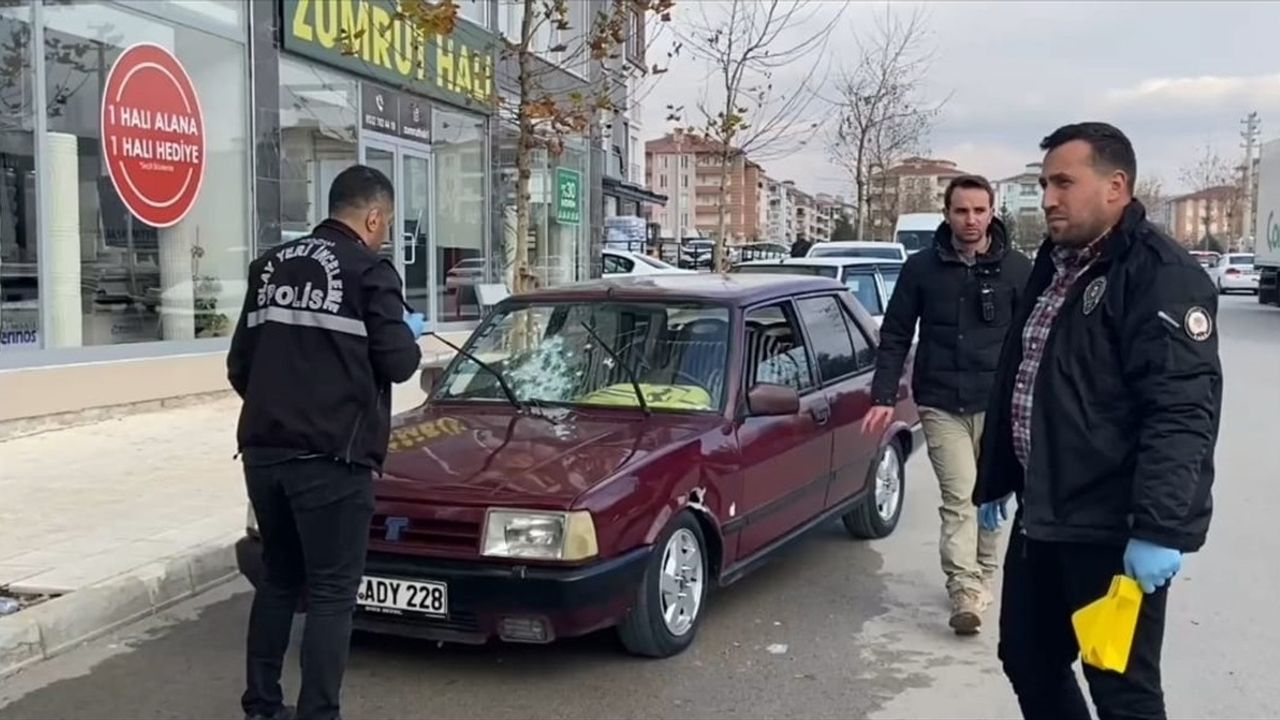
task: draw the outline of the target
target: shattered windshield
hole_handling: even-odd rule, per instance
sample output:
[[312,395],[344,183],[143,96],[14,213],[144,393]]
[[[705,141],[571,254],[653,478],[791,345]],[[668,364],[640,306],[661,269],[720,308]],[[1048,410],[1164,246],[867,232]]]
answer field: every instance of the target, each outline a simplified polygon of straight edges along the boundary
[[[729,309],[711,304],[583,303],[512,305],[498,312],[480,328],[469,351],[504,377],[520,403],[626,407],[641,407],[627,368],[619,365],[592,337],[592,330],[633,370],[647,405],[653,410],[714,411],[722,407],[728,346]],[[472,361],[461,357],[441,381],[437,400],[474,400],[507,402],[498,381]]]

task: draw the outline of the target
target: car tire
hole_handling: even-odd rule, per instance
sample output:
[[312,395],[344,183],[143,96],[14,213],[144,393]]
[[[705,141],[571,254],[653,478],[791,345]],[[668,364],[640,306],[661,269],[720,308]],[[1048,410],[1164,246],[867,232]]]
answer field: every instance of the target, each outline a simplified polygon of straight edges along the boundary
[[[618,627],[619,638],[628,652],[642,657],[665,658],[679,654],[692,644],[704,612],[712,578],[705,537],[700,524],[687,509],[675,517],[655,544],[637,592],[635,603]],[[696,575],[697,580],[693,600],[683,600],[684,596],[664,598],[663,586],[683,575],[686,582],[683,589],[688,590],[691,578]],[[677,601],[681,605],[672,622],[668,622],[664,611]],[[695,558],[698,564],[696,572],[688,562]]]
[[880,539],[889,536],[896,528],[901,517],[905,496],[905,466],[901,444],[894,439],[883,447],[868,472],[868,491],[861,502],[842,516],[842,521],[848,533],[855,539]]

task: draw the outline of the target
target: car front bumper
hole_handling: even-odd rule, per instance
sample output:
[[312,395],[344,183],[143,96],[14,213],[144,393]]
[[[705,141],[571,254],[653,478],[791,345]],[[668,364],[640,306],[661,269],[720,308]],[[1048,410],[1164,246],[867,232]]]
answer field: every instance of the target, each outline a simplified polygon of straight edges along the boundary
[[[357,607],[353,627],[368,632],[467,644],[482,644],[494,638],[510,642],[547,643],[559,638],[580,636],[617,624],[633,604],[653,548],[642,547],[617,557],[582,566],[566,568],[513,565],[497,565],[370,552],[364,574],[371,576],[447,583],[450,613],[445,617],[372,613]],[[239,570],[257,588],[263,575],[260,539],[248,534],[235,545]]]

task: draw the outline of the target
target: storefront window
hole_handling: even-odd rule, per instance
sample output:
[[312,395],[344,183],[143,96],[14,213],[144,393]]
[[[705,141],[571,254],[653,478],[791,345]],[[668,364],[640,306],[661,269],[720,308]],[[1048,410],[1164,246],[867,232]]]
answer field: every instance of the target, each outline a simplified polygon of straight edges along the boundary
[[36,217],[37,213],[34,147],[34,72],[31,45],[31,7],[20,5],[0,7],[0,96],[0,352],[40,348],[39,284]]
[[329,188],[337,173],[358,162],[357,120],[358,81],[323,69],[311,63],[281,57],[280,64],[281,167],[280,172],[282,242],[303,236],[327,216],[327,200]]
[[[48,134],[41,163],[48,177],[45,226],[47,271],[45,347],[77,347],[159,341],[181,341],[230,335],[242,304],[251,241],[248,181],[248,79],[245,45],[182,25],[174,25],[105,3],[55,4],[45,6],[45,89],[47,96]],[[174,55],[190,77],[202,119],[203,169],[185,216],[173,223],[143,221],[130,206],[141,207],[139,200],[122,198],[106,164],[101,131],[105,119],[103,94],[111,69],[124,51],[138,43],[156,44]],[[128,149],[144,172],[173,167],[171,153],[200,145],[188,115],[166,127],[163,109],[135,110],[158,94],[138,91],[131,123],[136,138],[152,138]],[[145,177],[134,193],[145,198],[148,192]],[[156,209],[171,201],[142,200]],[[117,174],[117,182],[133,183],[128,174]]]
[[432,144],[435,166],[435,231],[437,240],[435,258],[438,320],[443,323],[479,319],[479,311],[474,286],[494,275],[486,268],[484,246],[487,215],[485,202],[487,186],[486,125],[484,118],[445,110],[437,106],[433,110]]

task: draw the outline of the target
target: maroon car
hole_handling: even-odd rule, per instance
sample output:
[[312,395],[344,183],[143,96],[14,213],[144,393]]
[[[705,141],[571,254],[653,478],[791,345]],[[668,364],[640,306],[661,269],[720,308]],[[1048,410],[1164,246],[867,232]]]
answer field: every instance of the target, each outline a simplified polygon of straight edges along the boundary
[[[904,384],[897,418],[881,437],[865,436],[858,427],[871,402],[869,393],[877,336],[875,324],[840,282],[818,277],[704,274],[615,278],[512,297],[499,304],[445,370],[425,378],[429,402],[395,418],[385,472],[375,483],[376,503],[368,559],[355,621],[357,629],[455,642],[545,642],[616,626],[626,649],[646,656],[672,656],[691,644],[713,587],[728,585],[806,531],[838,517],[856,538],[881,538],[893,532],[902,511],[905,460],[918,444],[916,411]],[[241,543],[242,571],[257,576],[257,543],[251,536]]]

